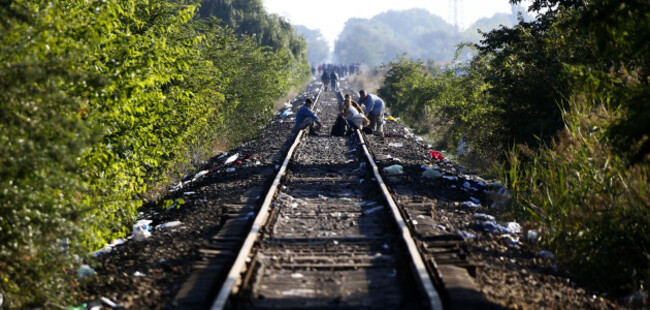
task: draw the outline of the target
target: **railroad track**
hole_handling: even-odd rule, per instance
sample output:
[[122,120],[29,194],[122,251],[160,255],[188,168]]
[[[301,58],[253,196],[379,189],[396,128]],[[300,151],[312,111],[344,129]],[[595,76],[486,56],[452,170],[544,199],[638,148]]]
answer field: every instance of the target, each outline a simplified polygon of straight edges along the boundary
[[[249,189],[249,199],[226,207],[229,215],[220,231],[200,250],[202,259],[194,266],[195,270],[177,295],[174,303],[179,308],[214,309],[305,308],[442,309],[442,299],[435,286],[443,288],[457,280],[455,275],[438,266],[436,257],[447,263],[459,266],[458,242],[453,238],[422,234],[410,219],[419,215],[417,206],[405,209],[397,205],[384,181],[362,133],[358,131],[350,137],[331,137],[328,132],[338,112],[340,93],[320,91],[316,99],[316,110],[323,123],[320,136],[308,136],[304,130],[287,142],[285,159],[278,165],[272,183]],[[451,299],[447,290],[443,297],[447,305]],[[455,303],[455,308],[463,308],[463,303]]]

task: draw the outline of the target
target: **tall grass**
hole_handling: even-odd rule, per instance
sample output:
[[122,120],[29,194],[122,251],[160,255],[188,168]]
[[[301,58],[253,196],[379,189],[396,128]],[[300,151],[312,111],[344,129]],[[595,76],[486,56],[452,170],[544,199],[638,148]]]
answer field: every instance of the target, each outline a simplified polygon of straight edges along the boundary
[[551,145],[541,148],[524,162],[523,156],[512,153],[509,157],[510,168],[507,172],[507,180],[517,202],[527,210],[525,215],[540,225],[544,245],[556,253],[562,266],[593,286],[607,289],[614,293],[623,293],[638,289],[645,283],[650,283],[650,186],[648,182],[650,170],[647,164],[630,164],[624,154],[617,153],[607,131],[609,126],[625,116],[626,110],[608,106],[609,100],[582,94],[571,97],[563,113],[565,127]]

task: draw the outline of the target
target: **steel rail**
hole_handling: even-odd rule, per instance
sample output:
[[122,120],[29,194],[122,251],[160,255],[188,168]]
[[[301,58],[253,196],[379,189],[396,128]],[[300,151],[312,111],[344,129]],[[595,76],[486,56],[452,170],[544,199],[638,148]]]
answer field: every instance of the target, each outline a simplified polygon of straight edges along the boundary
[[441,298],[434,286],[430,275],[411,234],[407,225],[380,174],[376,164],[366,145],[360,130],[358,128],[356,132],[359,138],[365,155],[372,168],[374,176],[383,195],[392,212],[393,217],[400,231],[408,250],[412,265],[417,278],[419,287],[429,300],[430,309],[435,310],[443,309]]
[[[220,310],[225,308],[232,293],[240,281],[251,251],[259,236],[260,231],[268,219],[272,202],[293,155],[306,131],[301,129],[297,134],[270,188],[246,238],[218,294],[211,307],[214,310]],[[366,145],[361,131],[357,129],[356,132],[368,162],[372,167],[374,176],[385,200],[390,208],[391,212],[411,257],[411,267],[418,281],[418,285],[423,294],[427,297],[429,307],[434,310],[443,309],[441,300],[415,243],[410,231],[380,174],[377,166]],[[315,103],[319,100],[323,89],[321,88],[316,98]]]
[[[210,309],[213,310],[219,310],[224,309],[235,286],[240,280],[249,255],[253,247],[259,236],[259,232],[268,219],[271,204],[289,163],[295,150],[300,143],[306,130],[300,130],[296,135],[293,143],[288,151],[283,163],[280,168],[272,184],[267,193],[260,209],[244,242],[219,292]],[[320,98],[323,89],[322,86],[314,102],[314,107]]]

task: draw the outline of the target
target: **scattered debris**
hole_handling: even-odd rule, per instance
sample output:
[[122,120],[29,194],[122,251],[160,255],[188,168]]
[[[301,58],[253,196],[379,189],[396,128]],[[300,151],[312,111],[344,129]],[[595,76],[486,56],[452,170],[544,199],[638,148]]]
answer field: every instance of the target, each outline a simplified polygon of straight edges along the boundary
[[520,234],[522,231],[521,225],[515,222],[508,222],[506,226],[507,229],[510,233],[515,234]]
[[132,275],[135,277],[145,277],[146,275],[138,271],[137,271]]
[[444,161],[444,158],[441,153],[437,151],[431,150],[430,153],[430,157],[434,159],[441,160],[439,161]]
[[203,170],[198,173],[193,177],[192,181],[195,181],[201,178],[210,172],[208,171],[210,170]]
[[442,173],[435,169],[427,169],[422,173],[422,177],[425,178],[434,180],[439,178],[443,176]]
[[359,167],[352,171],[353,173],[358,174],[365,175],[367,172],[366,168],[366,164],[365,162],[361,162],[359,166]]
[[237,153],[226,159],[226,161],[224,163],[226,166],[231,164],[237,160],[240,155],[241,154]]
[[137,241],[142,241],[150,237],[151,235],[150,231],[152,226],[148,225],[153,221],[149,220],[139,220],[133,225],[132,230],[132,235],[134,240]]
[[294,113],[293,112],[289,110],[291,109],[284,109],[284,111],[280,114],[279,115],[280,118],[285,118],[290,116]]
[[456,232],[458,233],[457,234],[464,239],[475,239],[476,237],[476,235],[470,232],[464,230],[460,230]]
[[172,221],[170,222],[169,222],[162,224],[156,226],[156,229],[160,229],[171,228],[176,227],[182,225],[182,222],[178,221]]
[[473,187],[470,183],[471,182],[466,181],[465,183],[464,181],[463,187],[470,190],[474,191],[478,191],[478,189]]
[[362,201],[355,204],[361,207],[370,207],[374,206],[378,204],[376,201]]
[[552,253],[548,251],[544,250],[540,250],[537,254],[537,256],[541,257],[541,258],[553,260],[555,259],[555,255]]
[[485,221],[480,222],[480,226],[484,231],[496,234],[506,233],[515,235],[521,233],[521,227],[518,223],[514,222],[509,222],[504,226],[500,224],[493,220]]
[[280,200],[293,201],[295,198],[290,195],[284,193],[280,193],[282,194],[279,194],[279,198]]
[[367,215],[374,213],[379,210],[383,209],[383,206],[380,206],[364,211],[364,214]]
[[102,248],[94,252],[91,252],[92,256],[96,257],[104,253],[108,253],[112,251],[113,248],[124,243],[126,241],[125,240],[120,238],[116,238],[111,241],[111,243],[107,244]]
[[107,305],[108,306],[112,308],[123,308],[123,305],[121,304],[117,304],[108,298],[104,297],[101,297],[101,301]]
[[467,202],[462,202],[461,205],[462,206],[470,208],[477,208],[481,207],[481,205],[471,201],[465,201]]
[[515,237],[509,234],[503,234],[499,236],[500,238],[508,241],[507,244],[507,245],[511,247],[518,248],[522,245],[518,237]]
[[495,219],[495,217],[494,216],[482,213],[477,213],[473,216],[476,218],[482,220],[494,221]]
[[[71,310],[78,310],[95,309],[95,307],[91,308],[88,308],[88,304],[87,303],[83,303],[78,306],[72,306],[66,309]],[[0,294],[0,308],[2,305],[2,294]]]
[[395,164],[396,165],[389,166],[384,168],[384,171],[389,175],[401,175],[405,172],[403,172],[403,168],[401,165]]
[[[86,264],[81,264],[78,270],[78,278],[82,279],[86,277],[95,275],[96,273],[94,269],[88,265]],[[1,301],[0,304],[1,306]]]

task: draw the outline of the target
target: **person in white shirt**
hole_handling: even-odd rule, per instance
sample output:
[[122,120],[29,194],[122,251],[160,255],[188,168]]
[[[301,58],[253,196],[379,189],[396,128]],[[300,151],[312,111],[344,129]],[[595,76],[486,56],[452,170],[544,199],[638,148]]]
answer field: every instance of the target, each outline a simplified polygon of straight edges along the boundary
[[361,129],[363,126],[368,124],[368,120],[360,109],[359,105],[352,101],[347,94],[342,107],[342,114],[348,122],[353,129]]

